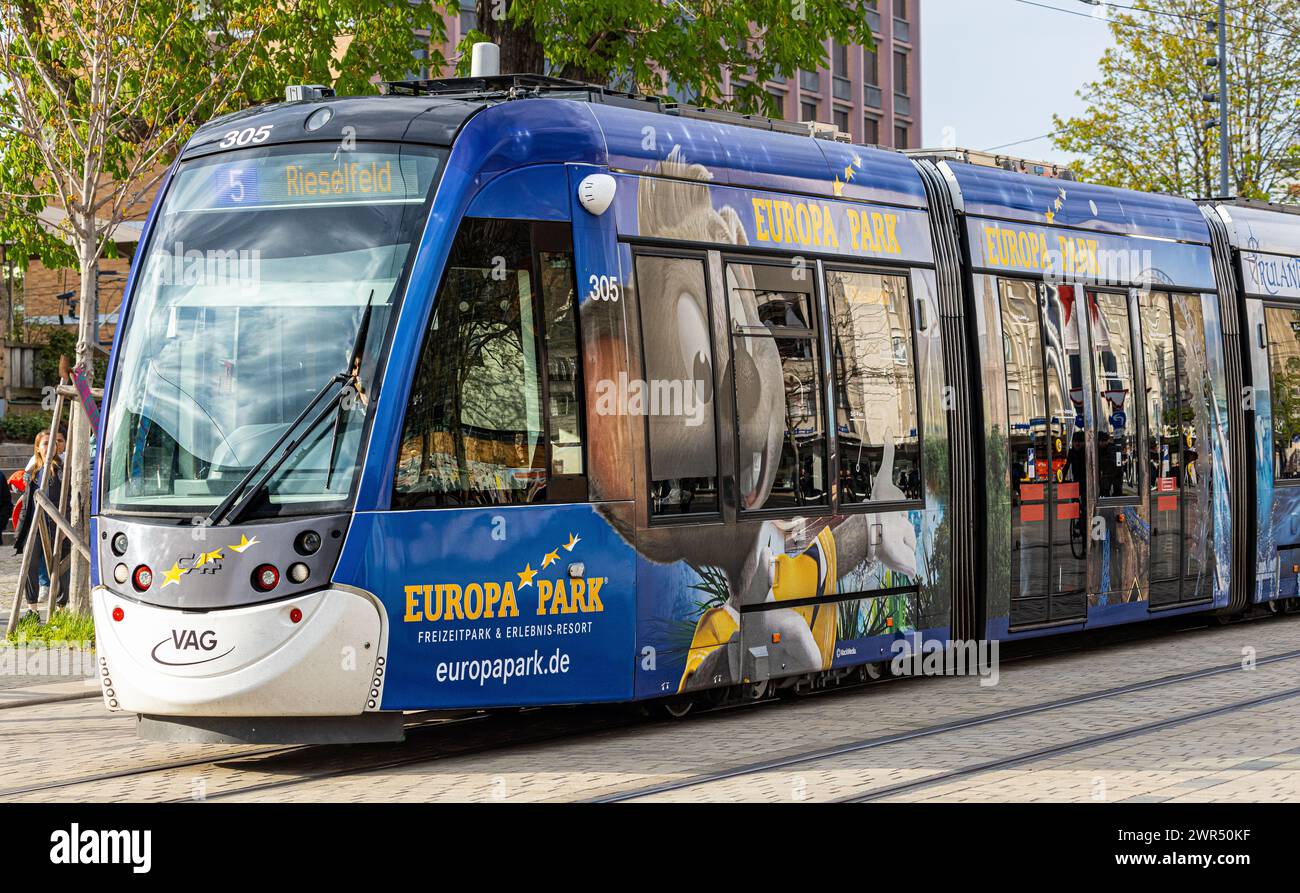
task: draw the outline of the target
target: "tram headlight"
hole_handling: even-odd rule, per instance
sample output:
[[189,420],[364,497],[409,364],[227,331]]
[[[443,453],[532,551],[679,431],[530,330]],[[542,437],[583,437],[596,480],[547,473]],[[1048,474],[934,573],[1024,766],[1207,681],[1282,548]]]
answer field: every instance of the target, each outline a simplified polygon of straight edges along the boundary
[[125,563],[118,563],[114,569],[114,580],[119,584],[125,584],[129,577],[129,569]]
[[322,542],[321,536],[315,530],[308,530],[299,534],[295,541],[295,549],[300,555],[309,556],[314,554],[320,549]]
[[261,592],[270,592],[278,585],[280,576],[278,569],[270,564],[264,564],[257,567],[252,574],[252,585]]
[[302,584],[308,579],[310,572],[309,568],[304,562],[296,562],[287,568],[287,573],[290,580],[296,584]]
[[[114,534],[111,540],[111,548],[114,554],[119,557],[123,556],[127,550],[128,546],[128,539],[125,533],[119,532]],[[120,580],[117,582],[124,582],[124,580]]]

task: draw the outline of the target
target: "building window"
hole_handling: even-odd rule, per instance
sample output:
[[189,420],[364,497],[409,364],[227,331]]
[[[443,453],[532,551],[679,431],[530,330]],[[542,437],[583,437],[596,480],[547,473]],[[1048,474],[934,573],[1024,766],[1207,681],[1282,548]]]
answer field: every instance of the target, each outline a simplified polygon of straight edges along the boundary
[[863,58],[864,62],[864,83],[868,85],[879,86],[879,71],[878,56],[874,51],[864,50]]
[[848,47],[837,42],[833,44],[833,74],[838,77],[849,78]]
[[894,15],[896,18],[906,20],[908,17],[908,4],[907,0],[894,0]]
[[847,110],[837,109],[834,112],[834,123],[838,130],[844,133],[850,133],[849,114]]
[[906,279],[902,276],[836,271],[827,272],[827,291],[832,309],[833,366],[836,380],[836,422],[840,440],[840,490],[842,503],[913,500],[922,498],[920,466],[921,454],[917,388],[912,347],[911,309]]
[[771,96],[774,106],[772,110],[772,114],[779,118],[785,117],[785,109],[786,95],[785,91],[772,88],[768,88],[767,92]]
[[811,102],[805,101],[800,103],[801,109],[801,121],[816,121],[818,116],[818,106],[816,102]]
[[905,125],[896,125],[894,131],[894,148],[901,149],[909,148],[909,128]]
[[894,56],[894,83],[893,87],[896,94],[901,94],[905,95],[909,93],[908,84],[908,78],[909,60],[907,52],[895,51]]
[[872,115],[864,116],[864,122],[863,141],[868,144],[874,145],[878,145],[880,141],[879,129],[880,125],[880,120]]

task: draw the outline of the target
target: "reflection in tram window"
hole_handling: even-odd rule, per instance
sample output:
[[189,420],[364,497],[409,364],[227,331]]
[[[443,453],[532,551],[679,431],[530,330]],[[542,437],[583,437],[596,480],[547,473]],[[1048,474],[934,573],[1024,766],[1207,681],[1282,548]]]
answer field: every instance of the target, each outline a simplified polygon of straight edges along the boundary
[[840,500],[845,504],[922,498],[916,380],[912,348],[912,325],[907,283],[905,277],[840,271],[827,272],[827,286],[833,320],[832,331],[837,402],[836,417],[840,442]]
[[1129,310],[1126,295],[1090,292],[1093,351],[1098,402],[1097,443],[1098,493],[1100,498],[1137,496],[1139,491],[1139,465],[1134,460],[1137,447],[1135,407],[1132,402],[1134,378],[1134,357],[1132,349]]
[[783,508],[825,504],[828,498],[826,446],[817,345],[812,316],[812,284],[806,272],[787,265],[729,264],[726,269],[731,327],[738,430],[738,483],[743,510]]
[[1080,493],[1086,486],[1084,387],[1083,382],[1075,287],[1068,285],[1045,287],[1044,322],[1045,369],[1047,377],[1047,398],[1051,437],[1051,472],[1055,482],[1073,482],[1083,486],[1072,488],[1067,492]]
[[1270,371],[1270,396],[1272,409],[1274,475],[1276,480],[1300,480],[1300,309],[1267,307],[1265,313]]
[[541,288],[546,369],[546,392],[550,425],[551,475],[581,475],[584,470],[579,342],[576,293],[574,282],[572,254],[567,251],[539,251],[537,261]]
[[1170,494],[1178,490],[1182,475],[1182,428],[1179,379],[1175,353],[1169,293],[1151,292],[1140,296],[1146,378],[1144,388],[1146,397],[1148,438],[1147,444],[1150,491]]
[[[513,221],[467,220],[457,237],[436,302],[412,389],[403,432],[393,502],[403,508],[533,502],[544,499],[548,476],[539,340],[536,319],[529,225]],[[491,275],[504,257],[504,276]]]
[[641,314],[645,372],[653,403],[663,404],[648,408],[647,415],[652,514],[659,516],[718,512],[717,456],[713,391],[713,355],[709,327],[710,311],[703,262],[697,258],[640,256],[636,257],[636,277]]
[[1008,443],[1013,495],[1018,497],[1023,483],[1044,483],[1048,475],[1047,434],[1044,381],[1037,287],[1031,283],[1009,280],[1000,280],[1008,413]]

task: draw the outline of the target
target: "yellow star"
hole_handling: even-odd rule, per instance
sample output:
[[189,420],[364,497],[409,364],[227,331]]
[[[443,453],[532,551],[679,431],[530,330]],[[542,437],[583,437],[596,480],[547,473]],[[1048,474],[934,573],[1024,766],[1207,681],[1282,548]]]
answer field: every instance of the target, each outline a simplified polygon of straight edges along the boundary
[[178,584],[180,579],[189,569],[181,568],[177,561],[171,568],[164,573],[164,579],[163,588],[172,584]]
[[194,566],[199,567],[211,562],[217,561],[223,559],[222,550],[219,548],[209,552],[202,553]]
[[241,535],[241,542],[227,547],[237,553],[242,553],[260,542],[255,536],[251,541],[246,535]]
[[853,179],[854,174],[853,165],[847,165],[844,169],[844,176],[846,181]]
[[576,535],[571,533],[569,542],[563,546],[567,551],[572,551],[573,549],[580,540]]
[[541,567],[544,569],[550,564],[558,561],[558,550],[553,550],[545,555],[542,561]]
[[1051,211],[1047,211],[1045,215],[1047,223],[1051,224],[1054,219],[1054,213]]
[[862,160],[860,155],[855,154],[851,157],[853,157],[853,163],[856,167],[861,168],[862,166]]
[[833,185],[833,191],[835,196],[841,196],[843,192],[844,184],[837,176],[834,180]]
[[516,573],[521,581],[520,588],[533,585],[533,579],[537,572],[532,569],[530,564],[526,564],[525,571]]

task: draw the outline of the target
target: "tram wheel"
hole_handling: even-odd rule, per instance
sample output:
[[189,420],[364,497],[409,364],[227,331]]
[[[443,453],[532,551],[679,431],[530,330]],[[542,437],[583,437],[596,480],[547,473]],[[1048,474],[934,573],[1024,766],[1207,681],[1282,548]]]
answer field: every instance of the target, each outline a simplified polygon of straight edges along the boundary
[[885,676],[885,671],[880,664],[872,662],[862,664],[859,671],[860,679],[864,682],[872,682],[881,680]]
[[678,696],[663,700],[660,705],[663,711],[670,717],[674,719],[682,719],[690,713],[694,705],[694,699],[689,696]]

